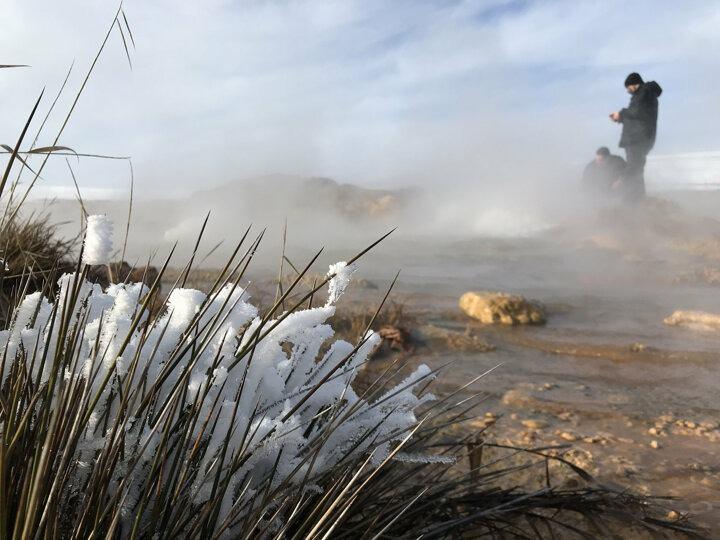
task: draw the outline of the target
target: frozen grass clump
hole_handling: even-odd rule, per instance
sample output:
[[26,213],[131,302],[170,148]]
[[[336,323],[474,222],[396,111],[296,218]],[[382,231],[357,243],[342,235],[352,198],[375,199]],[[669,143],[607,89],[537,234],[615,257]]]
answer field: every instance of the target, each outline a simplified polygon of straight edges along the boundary
[[[275,309],[262,317],[240,284],[241,275],[233,276],[208,294],[188,288],[173,288],[158,315],[149,316],[148,301],[157,289],[139,283],[111,285],[105,289],[84,279],[90,264],[106,263],[111,244],[109,220],[90,215],[86,234],[83,271],[61,276],[56,298],[49,300],[38,292],[25,296],[15,310],[9,329],[0,334],[0,347],[4,352],[2,388],[23,387],[36,398],[25,404],[25,414],[40,420],[32,428],[51,438],[57,452],[52,463],[39,462],[25,472],[53,471],[56,482],[36,491],[38,506],[29,510],[26,522],[62,508],[63,517],[87,533],[86,513],[101,503],[109,507],[101,522],[109,520],[123,531],[152,531],[156,524],[146,506],[159,504],[155,492],[160,485],[174,488],[164,496],[176,498],[185,508],[213,506],[213,514],[206,516],[202,526],[212,531],[225,524],[225,533],[234,535],[248,525],[232,524],[256,511],[261,490],[287,491],[302,486],[316,486],[341,463],[369,458],[368,467],[378,467],[417,423],[415,409],[433,398],[429,393],[419,397],[415,391],[434,376],[424,365],[397,386],[374,395],[372,401],[355,393],[351,382],[380,340],[376,334],[368,331],[357,345],[335,339],[329,321],[352,273],[346,264],[333,265],[328,273],[329,301],[321,307],[298,307],[274,317]],[[193,522],[181,526],[172,520],[178,534],[193,532]],[[94,488],[102,477],[102,497]]]

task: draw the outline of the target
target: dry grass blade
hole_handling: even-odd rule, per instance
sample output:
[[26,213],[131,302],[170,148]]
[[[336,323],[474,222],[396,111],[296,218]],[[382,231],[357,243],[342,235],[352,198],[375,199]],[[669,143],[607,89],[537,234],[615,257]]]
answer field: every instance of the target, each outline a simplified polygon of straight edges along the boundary
[[124,23],[134,49],[135,43],[133,35],[128,22],[127,18],[123,9],[120,9],[121,13]]
[[[110,36],[116,20],[120,12],[122,4],[120,4],[111,24],[94,58],[78,91],[75,96],[71,105],[51,145],[52,148],[57,145],[72,115],[101,55]],[[30,192],[33,188],[44,168],[47,162],[49,156],[56,153],[50,152],[43,155],[45,156],[36,174],[23,194],[15,209],[9,218],[11,222],[26,200]],[[0,187],[0,194],[1,196],[4,182]]]
[[189,274],[192,268],[192,265],[196,256],[203,236],[210,217],[210,211],[208,211],[204,219],[193,250],[189,263],[186,267],[186,269],[181,279],[181,287],[185,287]]
[[[42,155],[51,156],[66,156],[83,157],[103,159],[114,160],[130,160],[132,156],[122,156],[98,154],[92,154],[80,152],[76,152],[54,151],[56,152],[42,153]],[[27,151],[22,151],[17,153],[20,155],[28,155],[31,153]],[[4,150],[6,151],[0,152],[0,154],[7,154],[12,152],[6,149]]]
[[60,152],[64,152],[69,153],[75,156],[79,156],[77,152],[71,148],[64,146],[49,146],[45,147],[32,148],[26,152],[29,154],[44,154]]
[[[33,175],[38,173],[28,164],[26,160],[21,157],[21,155],[26,154],[22,152],[19,152],[15,154],[16,159],[21,162],[23,166],[20,170],[18,175],[19,177],[22,172],[26,167]],[[0,148],[2,148],[8,153],[13,153],[12,148],[5,144],[0,144]],[[15,187],[16,181],[13,185],[11,191],[11,197]],[[7,206],[11,205],[11,198]]]
[[59,88],[57,93],[53,101],[48,109],[44,118],[39,127],[31,144],[31,148],[35,146],[50,116],[54,110],[56,105],[66,86],[72,72],[74,65],[74,60],[72,61],[63,81]]
[[132,71],[132,63],[130,55],[125,37],[119,18],[116,18],[116,22],[118,30],[120,34],[126,55],[129,65],[129,66]]
[[72,168],[70,164],[69,160],[66,159],[66,163],[68,168],[75,188],[78,201],[81,207],[82,212],[85,219],[87,219],[88,215],[89,215],[85,207],[84,203],[76,177]]
[[130,228],[132,220],[132,213],[134,197],[134,172],[132,162],[132,160],[128,160],[130,173],[130,188],[128,206],[128,214],[124,237],[123,242],[123,246],[120,261],[124,261],[126,253],[129,236]]
[[40,103],[44,92],[44,90],[37,99],[29,116],[28,117],[14,148],[12,151],[1,180],[0,181],[0,196],[2,196],[8,178],[14,162],[18,154],[19,149],[27,133],[29,127]]

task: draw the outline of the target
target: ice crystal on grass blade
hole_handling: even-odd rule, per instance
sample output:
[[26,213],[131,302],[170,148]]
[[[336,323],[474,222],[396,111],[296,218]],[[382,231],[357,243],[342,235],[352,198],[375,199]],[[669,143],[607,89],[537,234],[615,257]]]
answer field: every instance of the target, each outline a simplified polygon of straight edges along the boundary
[[330,266],[327,276],[331,278],[329,283],[327,305],[335,304],[345,291],[351,279],[352,275],[356,269],[356,265],[349,265],[345,262],[341,261]]
[[[85,486],[99,475],[108,479],[107,496],[121,499],[119,522],[126,532],[135,524],[152,531],[151,513],[143,514],[153,497],[183,494],[185,505],[214,508],[216,524],[227,523],[225,534],[237,533],[243,518],[257,511],[258,494],[301,492],[309,486],[319,486],[322,478],[336,467],[372,455],[372,464],[379,465],[416,424],[415,409],[432,396],[417,397],[415,391],[432,377],[430,369],[423,365],[399,384],[368,399],[355,393],[352,380],[381,339],[370,331],[357,345],[335,339],[330,320],[355,268],[340,262],[330,267],[327,304],[264,318],[238,283],[227,283],[209,294],[186,288],[172,289],[158,315],[149,316],[142,305],[150,290],[142,284],[114,284],[104,289],[83,279],[83,274],[62,275],[54,304],[37,292],[29,295],[17,306],[11,327],[0,334],[0,346],[6,353],[2,384],[19,369],[48,389],[57,406],[79,406],[66,429],[78,430],[72,452],[75,469],[62,496],[65,501],[83,501]],[[85,263],[106,263],[110,250],[110,224],[104,217],[90,216],[86,240]]]
[[108,264],[112,249],[112,224],[108,217],[103,215],[90,215],[87,219],[87,228],[85,236],[83,256],[83,263],[90,265]]

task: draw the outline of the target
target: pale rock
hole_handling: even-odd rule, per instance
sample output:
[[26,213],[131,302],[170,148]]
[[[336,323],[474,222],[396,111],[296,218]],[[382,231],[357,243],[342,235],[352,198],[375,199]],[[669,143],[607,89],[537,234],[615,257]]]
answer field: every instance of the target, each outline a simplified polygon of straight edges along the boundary
[[720,314],[712,313],[701,311],[691,311],[677,310],[663,320],[666,325],[679,326],[684,326],[695,329],[708,330],[720,330]]
[[529,429],[538,430],[536,429],[541,429],[547,425],[545,422],[539,420],[533,419],[526,419],[521,422],[523,426]]
[[469,316],[485,324],[500,324],[509,325],[532,324],[542,324],[546,323],[545,309],[539,302],[528,300],[521,296],[497,292],[476,291],[463,294],[459,301],[459,307]]

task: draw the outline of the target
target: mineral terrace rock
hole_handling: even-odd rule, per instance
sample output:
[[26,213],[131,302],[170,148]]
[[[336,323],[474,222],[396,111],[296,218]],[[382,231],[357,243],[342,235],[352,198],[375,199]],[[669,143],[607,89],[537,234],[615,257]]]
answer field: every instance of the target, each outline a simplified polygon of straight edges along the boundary
[[708,329],[720,330],[720,314],[711,313],[699,311],[685,311],[679,310],[664,319],[664,323],[668,325],[698,327]]
[[485,324],[503,324],[507,325],[530,324],[544,324],[546,320],[544,307],[539,302],[528,300],[521,296],[497,292],[478,291],[480,292],[468,292],[462,295],[459,301],[459,307],[468,315]]

